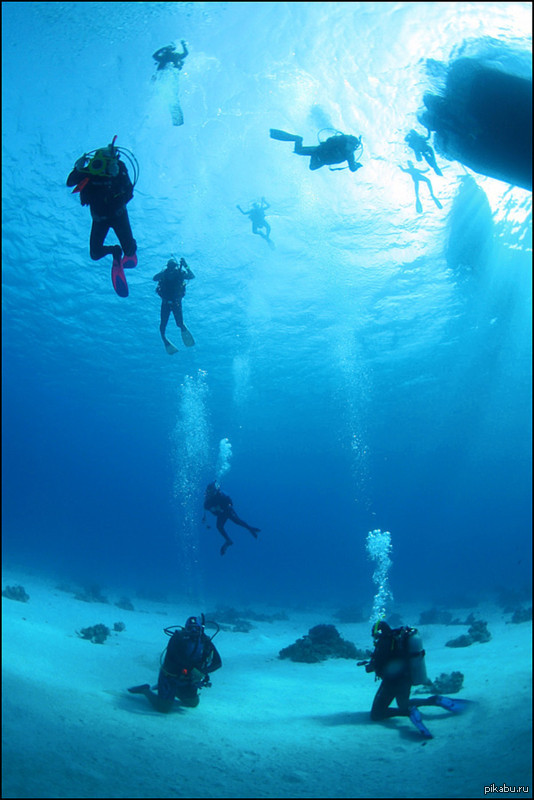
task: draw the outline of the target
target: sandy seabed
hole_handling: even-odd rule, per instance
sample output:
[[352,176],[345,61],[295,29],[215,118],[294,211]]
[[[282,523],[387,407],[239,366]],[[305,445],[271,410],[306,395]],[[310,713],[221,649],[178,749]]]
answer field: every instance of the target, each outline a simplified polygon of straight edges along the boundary
[[[256,622],[249,634],[221,631],[215,639],[224,667],[213,675],[213,687],[203,689],[197,709],[177,708],[166,716],[155,712],[144,697],[127,693],[127,686],[157,681],[160,653],[168,641],[162,629],[202,610],[178,604],[131,598],[136,611],[125,611],[111,604],[84,603],[45,578],[5,571],[2,586],[22,584],[31,598],[27,604],[3,598],[3,798],[262,798],[479,797],[513,793],[532,796],[531,623],[510,624],[496,607],[478,608],[475,613],[487,621],[493,640],[458,650],[444,645],[466,629],[439,625],[419,626],[427,653],[429,678],[458,669],[466,676],[460,696],[476,701],[467,713],[454,716],[438,708],[423,708],[424,719],[435,738],[425,742],[405,717],[372,724],[368,713],[378,684],[351,660],[331,660],[318,664],[301,664],[279,659],[277,653],[319,623],[334,623],[343,637],[363,648],[371,646],[369,623],[342,624],[323,611],[289,611],[286,622]],[[111,628],[119,620],[127,626],[98,646],[75,635],[81,628],[101,623]],[[420,610],[399,609],[407,623],[416,624]],[[257,609],[272,614],[276,609]]]

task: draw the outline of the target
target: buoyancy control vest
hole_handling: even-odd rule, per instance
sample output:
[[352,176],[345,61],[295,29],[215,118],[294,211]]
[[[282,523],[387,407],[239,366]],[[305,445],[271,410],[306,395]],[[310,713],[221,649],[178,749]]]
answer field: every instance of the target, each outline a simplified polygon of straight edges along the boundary
[[376,674],[379,678],[387,680],[394,680],[404,675],[409,678],[412,685],[424,684],[428,682],[425,660],[425,653],[420,635],[416,629],[405,626],[392,630],[390,634],[379,641],[372,659]]

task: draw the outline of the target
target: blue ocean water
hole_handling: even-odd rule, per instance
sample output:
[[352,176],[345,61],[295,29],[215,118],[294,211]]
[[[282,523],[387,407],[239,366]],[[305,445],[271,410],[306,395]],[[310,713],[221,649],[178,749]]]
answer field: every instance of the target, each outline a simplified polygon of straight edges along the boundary
[[[498,596],[504,590],[528,597],[531,569],[531,194],[437,157],[444,177],[431,176],[440,211],[422,186],[423,214],[416,213],[411,179],[398,168],[411,157],[403,138],[417,123],[424,91],[434,90],[440,65],[463,53],[485,54],[521,76],[530,70],[530,3],[9,3],[3,3],[3,539],[6,564],[75,580],[187,598],[196,603],[267,603],[309,608],[353,604],[370,611],[375,590],[365,544],[369,530],[391,531],[392,557],[389,582],[396,600],[429,605]],[[113,136],[139,160],[139,180],[128,208],[140,264],[128,274],[130,297],[121,300],[112,290],[109,257],[95,264],[89,257],[90,215],[64,183],[78,156],[110,142]],[[171,318],[167,332],[181,352],[169,358],[159,338],[159,302],[152,279],[173,253],[186,258],[195,275],[183,302],[184,318],[197,343],[185,350]],[[364,148],[359,172],[308,170],[308,160],[294,155],[290,144],[269,139],[270,127],[298,133],[311,145],[323,128],[361,135]],[[222,485],[242,517],[262,530],[258,541],[228,523],[235,546],[221,559],[219,533],[201,523],[204,487],[216,476],[221,440],[230,444]],[[190,49],[177,85],[185,124],[173,127],[167,86],[155,79],[154,50],[183,38]],[[275,249],[251,232],[249,221],[238,212],[265,196]]]

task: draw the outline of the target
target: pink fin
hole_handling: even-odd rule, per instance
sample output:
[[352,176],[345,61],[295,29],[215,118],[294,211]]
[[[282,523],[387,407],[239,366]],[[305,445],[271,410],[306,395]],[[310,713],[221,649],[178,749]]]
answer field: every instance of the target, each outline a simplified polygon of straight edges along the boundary
[[121,265],[123,269],[127,269],[136,267],[138,262],[136,253],[132,254],[134,255],[128,256],[124,255],[121,261]]
[[115,259],[113,260],[111,275],[113,286],[117,294],[121,297],[128,297],[129,291],[123,269],[121,263]]

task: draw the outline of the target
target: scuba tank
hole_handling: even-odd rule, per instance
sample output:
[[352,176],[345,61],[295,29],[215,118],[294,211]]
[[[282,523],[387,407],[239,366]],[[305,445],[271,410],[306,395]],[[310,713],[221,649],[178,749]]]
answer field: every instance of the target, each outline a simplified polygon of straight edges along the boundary
[[87,183],[91,176],[102,177],[115,177],[119,172],[118,159],[122,157],[127,160],[132,171],[132,183],[134,187],[138,181],[139,171],[138,163],[134,155],[127,148],[115,146],[117,135],[115,135],[111,143],[105,147],[90,151],[83,156],[86,162],[79,172],[87,173],[87,178],[78,185],[73,191],[73,193],[81,190]]
[[406,631],[406,644],[409,655],[410,675],[412,685],[420,685],[428,683],[425,659],[425,652],[421,637],[416,628],[408,628]]
[[[104,177],[108,176],[113,177],[117,176],[119,172],[119,166],[118,161],[120,153],[119,149],[114,146],[118,135],[115,135],[111,143],[106,147],[91,151],[83,155],[83,166],[79,168],[80,172],[86,175],[71,192],[76,193],[81,192],[90,181],[92,177]],[[82,205],[86,205],[82,198]]]
[[94,155],[89,162],[83,169],[94,176],[112,175],[117,174],[116,168],[117,159],[109,154],[109,151],[105,148],[96,151]]
[[[170,675],[174,677],[179,677],[168,672],[164,667],[167,657],[168,652],[172,661],[174,655],[173,651],[175,641],[178,646],[178,657],[191,657],[196,647],[182,649],[178,643],[182,637],[186,640],[189,645],[189,638],[187,631],[187,622],[186,626],[174,625],[168,627],[164,629],[164,633],[172,639],[163,650],[160,656],[160,667],[164,669]],[[195,620],[199,627],[198,640],[199,644],[204,634],[205,617],[203,613],[199,617],[191,618],[188,620]],[[206,636],[210,643],[220,631],[219,625],[215,621],[210,621],[210,625],[215,626],[215,632],[211,637]],[[172,646],[170,654],[169,652],[169,646]]]
[[98,149],[86,155],[89,159],[88,163],[82,171],[87,172],[94,176],[113,176],[118,174],[118,161],[119,153],[118,148],[114,148],[117,135],[115,135],[112,141],[107,147]]

